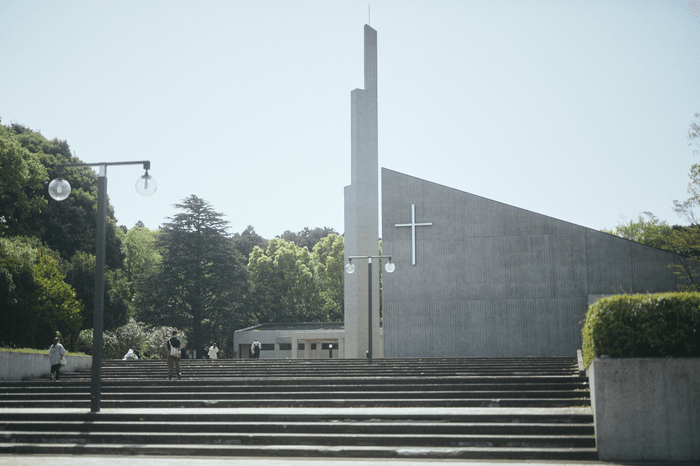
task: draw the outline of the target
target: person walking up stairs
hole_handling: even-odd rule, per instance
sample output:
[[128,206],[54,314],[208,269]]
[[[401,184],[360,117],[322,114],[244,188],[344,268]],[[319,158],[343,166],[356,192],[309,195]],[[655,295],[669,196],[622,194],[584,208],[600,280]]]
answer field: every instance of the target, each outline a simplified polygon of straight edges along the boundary
[[168,376],[169,380],[172,380],[173,372],[173,368],[176,373],[178,378],[182,377],[180,370],[181,345],[181,341],[177,336],[177,330],[173,330],[171,334],[172,336],[167,340],[168,356]]

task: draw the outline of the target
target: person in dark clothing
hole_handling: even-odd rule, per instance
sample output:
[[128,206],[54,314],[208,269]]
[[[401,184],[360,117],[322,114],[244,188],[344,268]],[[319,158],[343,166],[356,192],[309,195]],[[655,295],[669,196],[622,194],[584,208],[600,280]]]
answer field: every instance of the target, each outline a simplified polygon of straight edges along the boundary
[[257,339],[252,343],[251,348],[251,354],[252,358],[258,359],[260,355],[261,348],[261,344]]
[[168,377],[171,381],[173,374],[173,368],[178,378],[182,377],[180,370],[181,342],[177,335],[177,330],[173,330],[171,333],[171,338],[167,339],[168,359]]

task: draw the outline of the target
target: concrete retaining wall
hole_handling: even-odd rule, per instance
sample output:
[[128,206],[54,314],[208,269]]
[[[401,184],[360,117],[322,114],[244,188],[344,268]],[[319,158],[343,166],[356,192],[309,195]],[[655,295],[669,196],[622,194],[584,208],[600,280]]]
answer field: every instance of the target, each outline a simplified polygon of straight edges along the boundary
[[600,461],[700,461],[700,358],[612,358],[608,359],[595,359],[588,371],[590,380],[592,408],[594,413],[596,438]]
[[[50,366],[48,353],[48,349],[45,354],[37,353],[21,353],[0,351],[0,380],[7,381],[17,381],[30,378],[34,378],[49,375],[50,371]],[[90,369],[92,364],[92,356],[74,356],[66,353],[67,365],[63,368],[61,372],[72,372],[78,370]]]

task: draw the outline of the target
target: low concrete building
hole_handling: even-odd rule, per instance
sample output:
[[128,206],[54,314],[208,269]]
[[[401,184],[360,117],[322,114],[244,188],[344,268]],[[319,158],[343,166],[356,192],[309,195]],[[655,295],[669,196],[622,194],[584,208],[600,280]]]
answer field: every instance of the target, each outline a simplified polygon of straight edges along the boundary
[[345,358],[345,348],[344,326],[342,322],[334,323],[278,323],[262,324],[235,331],[233,343],[237,358],[246,359],[250,357],[251,344],[257,339],[262,345],[260,358],[311,359]]

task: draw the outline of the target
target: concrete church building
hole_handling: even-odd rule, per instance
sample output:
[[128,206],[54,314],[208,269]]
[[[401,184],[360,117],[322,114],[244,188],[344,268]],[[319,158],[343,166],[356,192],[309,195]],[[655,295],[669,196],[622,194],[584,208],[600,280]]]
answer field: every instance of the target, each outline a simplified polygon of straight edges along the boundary
[[[392,171],[382,169],[382,214],[383,254],[392,254],[397,270],[383,279],[384,357],[486,357],[575,356],[582,343],[581,331],[589,303],[609,294],[676,291],[678,279],[668,265],[676,261],[673,254],[621,238]],[[413,224],[420,225],[412,228],[399,225]]]
[[[606,294],[675,291],[678,279],[668,265],[676,261],[673,254],[584,227],[514,207],[383,168],[381,182],[383,255],[390,255],[397,269],[391,274],[382,274],[383,341],[373,341],[374,357],[476,357],[575,356],[582,343],[581,331],[589,303]],[[351,185],[345,188],[345,257],[378,254],[378,231],[372,220],[377,218],[378,174],[377,126],[377,34],[371,27],[365,25],[365,89],[353,91],[352,120]],[[363,357],[368,346],[367,267],[358,263],[356,273],[345,278],[345,323],[346,357]],[[373,328],[379,329],[378,290],[379,260],[373,264]]]
[[[386,169],[381,169],[382,254],[391,256],[396,271],[382,276],[383,313],[380,332],[379,297],[380,259],[372,262],[372,357],[486,357],[575,356],[582,343],[581,331],[589,304],[602,296],[614,294],[676,291],[679,280],[668,266],[677,260],[673,254],[611,235]],[[377,35],[375,30],[365,25],[365,88],[351,91],[351,184],[345,188],[345,259],[355,256],[379,256],[379,196],[377,84]],[[357,272],[345,276],[345,328],[335,330],[341,358],[364,358],[369,346],[367,259],[353,260]],[[287,357],[309,357],[308,351],[298,349]],[[291,334],[291,329],[279,328],[275,340]],[[247,333],[233,338],[250,340],[254,335]],[[311,341],[314,336],[306,334],[303,339]]]

